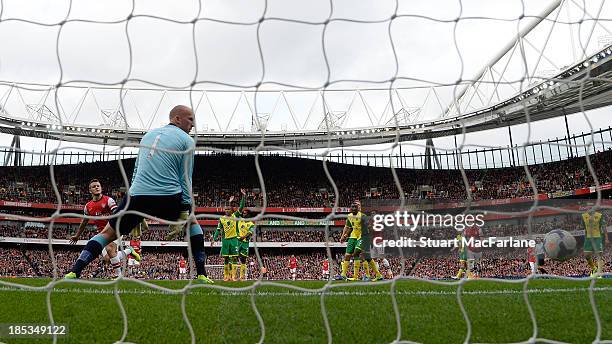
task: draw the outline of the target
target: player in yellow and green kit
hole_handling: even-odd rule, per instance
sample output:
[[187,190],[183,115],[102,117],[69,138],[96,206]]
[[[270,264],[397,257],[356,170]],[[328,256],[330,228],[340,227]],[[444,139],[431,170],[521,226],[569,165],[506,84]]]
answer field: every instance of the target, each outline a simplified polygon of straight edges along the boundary
[[[359,256],[364,262],[364,266],[366,274],[366,278],[363,280],[370,280],[369,268],[371,268],[375,275],[372,281],[378,281],[384,279],[378,268],[378,267],[374,259],[372,258],[370,250],[372,245],[372,236],[373,220],[376,213],[372,212],[369,216],[364,215],[362,218],[361,223],[364,224],[361,229],[361,245],[357,248],[354,255],[355,257]],[[358,268],[355,268],[355,278],[357,278]]]
[[[359,204],[354,202],[351,206],[351,212],[348,214],[345,226],[340,239],[340,243],[344,242],[348,238],[344,259],[341,264],[341,272],[340,279],[347,280],[347,273],[350,263],[350,259],[354,256],[356,248],[361,246],[361,223],[363,215],[359,210]],[[354,269],[358,274],[359,270],[360,262],[358,264],[358,259],[354,259]]]
[[[345,257],[342,263],[342,269],[340,279],[347,279],[347,271],[349,267],[351,256],[354,260],[354,272],[352,280],[357,280],[359,276],[359,272],[361,264],[361,257],[360,253],[363,251],[362,230],[362,226],[366,225],[365,216],[360,210],[360,205],[355,201],[351,206],[351,212],[348,214],[347,219],[340,241],[343,242],[348,237],[347,245],[345,253]],[[370,267],[371,265],[369,261],[364,266],[366,274],[366,278],[369,278]]]
[[234,211],[233,196],[230,200],[230,205],[225,210],[225,215],[220,217],[217,228],[213,236],[213,241],[211,241],[211,247],[217,238],[222,237],[222,243],[221,254],[224,260],[224,281],[236,281],[236,275],[237,257],[239,252],[238,231],[238,219],[244,207],[246,191],[241,188],[242,198],[238,210]]
[[256,228],[255,223],[246,219],[249,217],[250,213],[248,209],[244,209],[242,212],[242,219],[238,223],[239,259],[240,263],[240,267],[239,280],[244,282],[246,273],[246,264],[249,253],[249,247],[250,239],[254,233]]
[[[583,250],[588,264],[591,269],[591,277],[601,277],[602,270],[604,261],[602,256],[604,243],[608,243],[608,238],[605,221],[603,214],[597,211],[593,212],[586,212],[581,215],[585,226],[585,241]],[[594,252],[596,256],[597,262],[594,261],[593,256]]]
[[462,234],[458,234],[456,238],[458,245],[452,248],[451,252],[458,248],[459,256],[459,270],[455,278],[457,279],[461,279],[465,273],[467,278],[472,278],[472,275],[468,268],[467,262],[468,260],[467,247],[464,243]]

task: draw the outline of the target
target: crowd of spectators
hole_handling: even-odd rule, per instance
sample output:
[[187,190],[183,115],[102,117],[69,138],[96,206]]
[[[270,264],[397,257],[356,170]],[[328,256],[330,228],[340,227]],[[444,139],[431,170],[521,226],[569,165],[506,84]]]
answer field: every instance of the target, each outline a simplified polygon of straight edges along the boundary
[[0,248],[0,276],[13,276],[30,277],[41,276],[36,273],[31,265],[29,264],[21,250],[17,248]]
[[[290,228],[261,227],[256,232],[256,241],[261,242],[339,242],[342,227],[329,227],[329,237],[326,238],[324,227],[312,227],[304,229],[300,227]],[[544,234],[554,229],[561,229],[571,232],[583,229],[582,221],[579,214],[564,214],[539,218],[535,218],[530,225],[531,234]],[[482,236],[489,236],[504,237],[511,236],[526,236],[529,232],[529,228],[524,218],[520,221],[512,219],[486,222],[482,229]],[[36,226],[22,222],[6,222],[0,225],[0,237],[9,237],[43,239],[48,239],[49,227],[41,224]],[[414,231],[404,228],[398,231],[397,235],[418,238],[423,235],[434,239],[444,239],[453,238],[458,234],[454,228],[428,227],[422,227]],[[143,233],[141,240],[146,241],[166,241],[165,238],[168,234],[167,226],[159,225],[150,225],[150,230]],[[78,225],[72,224],[53,224],[53,239],[67,239],[76,232]],[[81,235],[81,239],[88,239],[96,233],[95,226],[89,226],[85,232]],[[205,241],[211,241],[214,233],[214,227],[204,227]],[[393,239],[395,233],[387,232],[385,238]],[[171,241],[181,241],[185,239],[177,236]],[[611,218],[607,217],[607,223],[612,223]],[[129,234],[123,237],[129,240]]]
[[[54,166],[55,180],[50,180],[49,166],[21,167],[3,167],[0,179],[0,199],[10,201],[44,203],[59,203],[52,186],[55,181],[62,203],[84,205],[90,198],[87,186],[88,181],[93,178],[99,179],[107,195],[120,199],[127,189],[116,161]],[[265,197],[267,206],[276,207],[328,207],[333,205],[335,197],[333,186],[325,173],[321,162],[315,160],[268,156],[261,156],[259,160],[266,191]],[[224,207],[231,195],[239,196],[238,188],[249,189],[247,206],[262,206],[264,196],[252,156],[196,156],[193,184],[195,202],[199,206]],[[349,206],[354,199],[371,198],[393,199],[399,197],[399,192],[389,168],[332,163],[327,163],[328,169],[339,191],[339,206]],[[404,193],[408,198],[454,201],[467,199],[467,192],[460,170],[435,170],[395,169]],[[464,170],[473,200],[499,199],[534,196],[524,166],[494,169],[482,169]],[[561,191],[570,191],[595,185],[593,176],[588,169],[585,157],[528,166],[539,193],[551,193]],[[590,155],[590,161],[600,184],[612,183],[612,150]],[[134,159],[122,160],[130,181]]]
[[[414,254],[403,258],[397,257],[388,257],[389,267],[385,266],[380,258],[376,260],[382,273],[388,277],[390,271],[394,277],[400,275],[403,259],[404,267],[402,275],[430,279],[448,279],[456,275],[458,268],[457,252],[448,252],[442,254],[418,257]],[[53,264],[48,250],[42,248],[0,247],[0,277],[54,277]],[[525,250],[497,250],[485,251],[482,258],[476,261],[475,272],[478,277],[503,278],[521,278],[531,273],[527,262]],[[148,279],[168,279],[189,278],[191,267],[188,263],[188,276],[178,275],[178,264],[181,256],[187,255],[185,251],[160,252],[144,247],[142,264],[131,271],[130,277]],[[298,252],[294,254],[297,260],[297,279],[310,280],[323,280],[323,262],[327,257],[324,249],[313,249],[309,252]],[[268,252],[260,250],[261,266],[266,268],[267,274],[264,278],[272,280],[287,280],[292,278],[289,269],[289,260],[291,256],[291,249],[284,252]],[[549,274],[564,276],[588,276],[590,270],[583,256],[579,255],[565,261],[547,260],[545,267]],[[67,271],[78,256],[78,249],[54,249],[56,276],[61,276]],[[113,278],[113,273],[109,264],[98,258],[83,271],[83,278]],[[222,258],[216,254],[207,257],[208,272],[213,279],[222,280]],[[247,261],[247,275],[249,279],[258,279],[262,270],[255,255],[251,255]],[[343,253],[334,253],[330,266],[330,274],[332,278],[339,273]],[[604,256],[606,263],[604,267],[604,273],[612,273],[612,254],[608,251]],[[352,277],[352,265],[348,276]]]

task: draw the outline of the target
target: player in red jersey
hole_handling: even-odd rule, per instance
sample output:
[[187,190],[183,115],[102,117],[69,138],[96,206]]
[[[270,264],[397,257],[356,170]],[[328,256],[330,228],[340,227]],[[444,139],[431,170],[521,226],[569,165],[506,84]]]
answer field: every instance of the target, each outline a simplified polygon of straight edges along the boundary
[[322,261],[324,262],[323,263],[322,276],[324,280],[329,280],[330,276],[329,267],[329,261],[330,260],[326,259]]
[[[84,215],[89,216],[109,216],[113,214],[117,207],[117,205],[113,198],[102,194],[102,186],[98,179],[92,179],[88,184],[92,199],[84,206]],[[110,262],[117,276],[121,275],[121,260],[126,258],[129,254],[133,254],[136,259],[140,261],[140,256],[129,247],[117,253],[117,248],[121,238],[110,243],[103,249],[102,253],[103,259]],[[83,218],[75,235],[70,237],[70,244],[76,244],[80,236],[89,222],[89,218]],[[98,233],[102,231],[106,225],[108,221],[107,219],[95,219],[93,221],[97,228]]]
[[128,271],[130,275],[133,275],[134,271],[134,269],[137,269],[140,264],[140,260],[142,259],[141,242],[140,237],[138,236],[134,236],[130,241],[130,246],[137,255],[138,255],[139,259],[136,259],[136,256],[133,254],[129,254],[128,257]]
[[530,267],[531,272],[532,276],[534,274],[536,274],[536,259],[535,248],[533,247],[528,247],[527,251],[528,259],[528,263]]
[[179,279],[186,279],[187,269],[186,265],[186,261],[183,256],[181,256],[179,262]]
[[289,260],[289,265],[290,271],[292,278],[292,280],[296,280],[297,262],[297,260],[293,254]]
[[[475,269],[475,261],[481,259],[482,255],[482,251],[480,247],[476,247],[474,244],[475,241],[481,241],[481,231],[480,227],[476,226],[472,226],[464,229],[464,237],[471,243],[467,245],[467,274],[468,278],[474,278],[478,276],[474,273]],[[473,237],[474,240],[470,241]]]

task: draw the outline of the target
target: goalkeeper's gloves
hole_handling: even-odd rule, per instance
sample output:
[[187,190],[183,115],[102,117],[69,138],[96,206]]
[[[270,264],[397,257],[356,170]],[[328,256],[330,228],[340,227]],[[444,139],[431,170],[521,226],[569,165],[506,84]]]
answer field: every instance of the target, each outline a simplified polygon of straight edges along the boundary
[[[170,233],[166,236],[165,240],[168,241],[172,240],[176,237],[180,235],[184,235],[187,223],[180,223],[178,224],[173,224],[169,225],[169,227]],[[189,210],[185,210],[180,212],[180,215],[177,221],[186,221],[189,217]]]

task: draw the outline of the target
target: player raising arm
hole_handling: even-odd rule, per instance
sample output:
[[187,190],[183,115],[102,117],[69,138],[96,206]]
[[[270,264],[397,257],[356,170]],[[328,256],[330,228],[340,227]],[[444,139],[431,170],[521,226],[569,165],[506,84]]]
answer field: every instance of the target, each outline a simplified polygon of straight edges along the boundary
[[249,217],[250,213],[248,209],[244,209],[242,212],[242,219],[238,223],[239,239],[239,251],[240,269],[239,280],[244,281],[246,274],[246,263],[248,258],[249,252],[249,245],[251,237],[254,235],[256,226],[255,227],[255,223],[246,219]]
[[233,196],[231,197],[229,206],[225,208],[225,214],[219,218],[218,225],[211,242],[211,246],[213,245],[215,240],[221,239],[222,243],[221,254],[224,260],[224,281],[236,281],[236,271],[237,261],[236,261],[239,251],[239,243],[238,238],[239,234],[238,229],[238,219],[244,207],[245,201],[246,190],[240,189],[243,196],[240,202],[239,208],[236,211],[233,202]]

